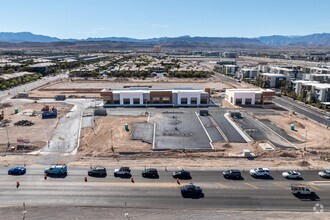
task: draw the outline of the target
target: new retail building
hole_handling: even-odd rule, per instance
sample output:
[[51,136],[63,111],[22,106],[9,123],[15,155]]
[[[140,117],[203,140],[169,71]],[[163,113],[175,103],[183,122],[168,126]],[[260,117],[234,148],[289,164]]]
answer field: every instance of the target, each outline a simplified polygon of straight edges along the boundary
[[210,104],[210,89],[181,88],[165,89],[161,89],[141,87],[130,87],[132,88],[112,89],[103,89],[100,95],[104,102],[104,107],[119,106],[143,106],[145,105],[152,106],[206,106]]

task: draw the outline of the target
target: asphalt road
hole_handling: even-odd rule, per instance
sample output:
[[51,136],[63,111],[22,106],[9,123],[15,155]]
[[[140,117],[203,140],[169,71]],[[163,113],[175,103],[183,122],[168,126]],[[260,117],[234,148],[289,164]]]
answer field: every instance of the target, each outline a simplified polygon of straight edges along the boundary
[[0,91],[0,102],[2,102],[11,98],[18,94],[20,92],[26,92],[32,90],[36,88],[44,85],[50,82],[51,82],[66,78],[68,77],[68,74],[66,72],[65,74],[61,74],[54,76],[50,76],[44,77],[36,81],[18,86],[4,91]]
[[214,119],[216,122],[228,139],[229,142],[240,143],[246,143],[246,141],[244,139],[238,132],[228,121],[225,117],[224,114],[227,112],[225,111],[220,111],[218,110],[214,111],[210,110],[209,113]]
[[[227,180],[223,178],[220,171],[191,171],[192,179],[181,181],[181,186],[192,181],[203,188],[204,197],[196,199],[184,198],[180,195],[179,186],[171,176],[171,171],[159,170],[160,179],[148,179],[142,178],[139,170],[132,171],[135,183],[131,182],[129,178],[115,178],[112,174],[112,170],[108,169],[109,175],[105,178],[88,178],[88,182],[82,181],[88,169],[69,167],[68,176],[64,178],[53,178],[43,179],[43,167],[27,167],[27,174],[23,176],[10,176],[6,174],[8,168],[0,167],[0,206],[21,206],[23,202],[30,206],[79,206],[94,207],[98,206],[107,207],[147,208],[190,209],[208,209],[213,208],[230,210],[279,210],[312,212],[316,203],[323,204],[325,213],[329,211],[330,203],[330,182],[319,177],[316,171],[301,171],[304,179],[299,181],[289,180],[281,178],[281,171],[271,171],[272,179],[268,180],[251,178],[247,171],[243,173],[244,180]],[[319,199],[315,201],[308,198],[298,199],[289,192],[289,185],[295,183],[309,185],[311,189],[315,191]],[[16,188],[16,180],[20,181],[20,187]]]
[[325,118],[325,116],[329,118],[330,114],[325,114],[313,109],[309,107],[307,107],[302,104],[296,102],[289,98],[275,97],[273,100],[273,102],[284,107],[285,108],[289,110],[292,110],[313,120],[326,126],[329,126],[330,124],[330,120]]

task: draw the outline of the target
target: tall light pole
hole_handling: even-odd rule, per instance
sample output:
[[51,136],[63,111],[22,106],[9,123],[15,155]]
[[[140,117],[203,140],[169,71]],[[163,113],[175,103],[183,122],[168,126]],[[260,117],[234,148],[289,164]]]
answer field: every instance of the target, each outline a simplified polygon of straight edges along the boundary
[[5,157],[6,155],[6,154],[10,146],[9,134],[8,129],[8,125],[6,122],[5,129],[6,127],[7,141],[7,148],[5,152]]
[[307,128],[305,131],[305,150],[304,148],[305,152],[307,148]]

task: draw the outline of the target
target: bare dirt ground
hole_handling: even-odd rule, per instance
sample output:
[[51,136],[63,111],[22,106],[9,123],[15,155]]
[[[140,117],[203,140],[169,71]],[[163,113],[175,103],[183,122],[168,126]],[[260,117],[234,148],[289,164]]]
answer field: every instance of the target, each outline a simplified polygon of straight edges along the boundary
[[[125,220],[129,219],[140,220],[149,220],[160,219],[164,220],[209,219],[233,219],[237,220],[248,219],[266,219],[264,220],[273,219],[275,220],[280,219],[290,219],[294,220],[299,219],[310,219],[319,220],[328,219],[328,212],[316,213],[311,210],[306,210],[306,212],[297,212],[249,211],[217,210],[214,209],[210,210],[206,209],[202,210],[194,209],[146,209],[124,208],[89,207],[66,207],[62,206],[56,207],[47,207],[43,208],[26,206],[26,219],[43,220],[43,219],[54,220],[60,219],[64,220],[81,219],[97,219],[101,220],[110,219],[120,219]],[[2,218],[8,220],[16,220],[22,218],[22,208],[10,207],[2,207],[0,211]]]
[[[294,115],[290,113],[285,113],[281,115],[275,115],[259,116],[256,118],[266,118],[270,120],[278,126],[285,130],[288,134],[294,137],[299,140],[306,141],[306,131],[307,133],[307,141],[306,145],[307,149],[312,150],[319,150],[330,151],[330,130],[310,120],[303,116],[299,115]],[[305,143],[300,144],[295,144],[302,149],[305,147]],[[295,124],[295,130],[290,130],[290,125]]]
[[[103,166],[111,168],[115,168],[123,166],[128,166],[136,170],[143,170],[145,166],[157,168],[164,171],[165,167],[169,170],[174,170],[179,168],[183,168],[193,170],[213,170],[240,169],[244,172],[248,172],[248,170],[257,167],[267,167],[272,170],[303,170],[314,169],[321,170],[330,168],[330,163],[315,157],[313,158],[304,158],[300,159],[284,157],[272,158],[256,158],[253,160],[249,160],[245,158],[201,157],[199,153],[195,154],[191,153],[176,153],[174,158],[169,152],[158,152],[163,154],[158,157],[151,154],[144,154],[144,156],[140,158],[135,155],[128,155],[116,157],[101,157],[85,156],[78,154],[74,156],[68,156],[58,155],[58,161],[68,164],[69,166],[86,167],[86,168],[91,166],[91,164]],[[26,163],[27,166],[32,165],[48,165],[54,163],[49,159],[56,157],[56,155],[50,155],[45,162],[41,157],[43,156],[25,155],[8,155],[1,158],[0,165],[4,165],[8,166]]]
[[[141,141],[137,140],[131,140],[131,135],[134,122],[146,122],[148,117],[142,116],[109,116],[107,117],[96,117],[95,126],[94,128],[83,128],[81,134],[81,145],[78,152],[82,155],[95,156],[112,156],[116,154],[116,152],[142,152],[151,151],[151,144],[145,143]],[[127,123],[129,127],[129,132],[125,131],[124,126]],[[113,146],[113,151],[111,147],[111,146]]]
[[43,98],[45,97],[50,98],[54,97],[59,94],[64,94],[68,96],[99,98],[100,96],[99,91],[105,88],[122,88],[125,86],[143,86],[155,88],[212,88],[216,89],[223,88],[228,88],[228,85],[226,85],[219,80],[212,77],[205,79],[195,79],[161,78],[148,78],[144,80],[138,79],[121,79],[113,78],[101,80],[73,80],[75,81],[64,80],[57,82],[51,83],[37,89],[29,92],[29,97],[38,98]]
[[[62,103],[56,103],[56,107],[58,111],[58,115],[57,119],[41,119],[40,111],[45,105],[54,106],[54,103],[30,103],[18,102],[14,102],[9,104],[9,106],[0,109],[0,111],[4,111],[5,119],[10,121],[9,122],[8,130],[9,142],[13,144],[10,146],[16,146],[17,139],[29,139],[34,147],[39,148],[45,146],[46,142],[50,139],[55,128],[59,120],[59,118],[64,116],[73,106],[68,104]],[[7,146],[7,132],[5,127],[0,127],[0,151],[4,151]],[[13,124],[21,120],[26,120],[30,121],[35,124],[31,126],[16,126]],[[37,111],[37,116],[31,116],[33,111]],[[19,112],[18,114],[15,114],[15,108],[18,108]]]

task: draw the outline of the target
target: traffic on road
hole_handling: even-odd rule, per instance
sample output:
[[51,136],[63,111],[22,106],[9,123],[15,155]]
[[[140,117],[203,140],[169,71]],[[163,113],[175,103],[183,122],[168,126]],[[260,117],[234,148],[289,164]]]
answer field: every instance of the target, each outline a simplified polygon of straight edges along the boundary
[[[68,166],[64,164],[57,164],[49,166],[32,165],[20,166],[0,167],[0,191],[3,199],[0,201],[0,205],[20,205],[23,201],[35,206],[63,204],[64,205],[93,205],[117,207],[143,207],[147,206],[153,208],[191,208],[195,207],[216,208],[234,208],[260,210],[307,210],[312,208],[315,202],[322,203],[325,207],[330,206],[330,181],[326,175],[330,170],[279,170],[262,168],[218,170],[210,169],[177,169],[162,167],[131,168],[126,166],[118,167],[92,166],[88,167],[76,166]],[[300,178],[284,178],[283,173],[295,173],[300,172]],[[17,167],[24,167],[26,173],[12,173],[8,175],[10,170]],[[254,175],[255,172],[268,173],[267,177]]]

